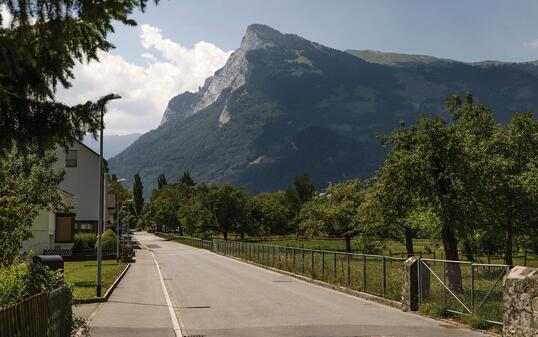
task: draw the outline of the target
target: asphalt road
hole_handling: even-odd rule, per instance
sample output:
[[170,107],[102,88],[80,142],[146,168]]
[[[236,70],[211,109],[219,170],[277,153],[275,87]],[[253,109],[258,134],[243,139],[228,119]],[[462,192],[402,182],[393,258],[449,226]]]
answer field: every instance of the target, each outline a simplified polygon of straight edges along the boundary
[[416,337],[473,336],[485,336],[485,334],[461,328],[452,324],[428,318],[357,298],[292,278],[203,250],[172,242],[165,241],[151,234],[137,234],[136,237],[144,246],[153,251],[161,271],[184,336],[243,336],[247,337],[294,336],[412,336]]

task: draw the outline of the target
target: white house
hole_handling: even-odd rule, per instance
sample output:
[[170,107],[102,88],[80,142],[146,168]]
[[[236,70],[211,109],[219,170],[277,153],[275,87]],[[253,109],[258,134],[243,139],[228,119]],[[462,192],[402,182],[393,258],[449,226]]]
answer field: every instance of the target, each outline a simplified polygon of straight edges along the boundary
[[[31,229],[32,233],[32,237],[27,240],[23,243],[23,251],[32,251],[38,254],[42,254],[44,249],[53,249],[58,248],[60,249],[71,248],[73,244],[73,238],[74,234],[73,229],[73,214],[67,214],[50,212],[46,210],[42,210],[34,221]],[[70,203],[73,202],[73,196],[65,191],[59,190],[65,200],[65,201]]]
[[75,141],[67,150],[63,147],[57,147],[57,159],[52,168],[59,170],[65,169],[64,179],[58,187],[62,194],[74,207],[69,214],[49,212],[45,210],[41,211],[39,215],[34,221],[32,227],[32,237],[23,243],[23,251],[31,250],[37,254],[42,254],[44,249],[64,249],[73,247],[74,232],[97,232],[99,193],[99,155],[81,142]]
[[64,179],[58,187],[74,196],[76,207],[71,211],[75,214],[74,231],[97,232],[98,216],[99,184],[99,155],[91,149],[79,141],[75,141],[67,151],[62,147],[59,147],[57,151],[57,160],[53,166],[56,170],[65,169],[65,174]]

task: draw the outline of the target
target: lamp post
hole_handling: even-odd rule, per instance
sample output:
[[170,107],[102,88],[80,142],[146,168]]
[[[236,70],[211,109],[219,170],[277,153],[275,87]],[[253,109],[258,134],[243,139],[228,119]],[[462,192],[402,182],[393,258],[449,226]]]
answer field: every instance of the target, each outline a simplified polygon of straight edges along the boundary
[[102,238],[104,219],[104,174],[103,151],[103,133],[104,125],[103,121],[106,103],[111,100],[121,98],[121,96],[116,94],[110,94],[103,97],[97,102],[100,108],[100,134],[99,171],[99,199],[98,208],[99,212],[98,225],[98,240],[97,263],[97,286],[96,293],[97,297],[101,297],[102,279]]
[[120,259],[120,241],[121,237],[120,232],[120,222],[121,210],[120,208],[121,196],[119,192],[120,183],[126,180],[127,179],[121,178],[123,179],[116,180],[116,203],[115,207],[116,215],[116,232],[117,236],[116,253],[116,257],[117,263]]

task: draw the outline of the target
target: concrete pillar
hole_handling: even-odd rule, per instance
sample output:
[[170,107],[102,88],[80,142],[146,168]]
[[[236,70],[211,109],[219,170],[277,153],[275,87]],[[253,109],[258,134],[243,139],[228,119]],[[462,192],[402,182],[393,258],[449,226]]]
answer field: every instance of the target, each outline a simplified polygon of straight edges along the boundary
[[419,258],[414,256],[409,258],[404,262],[403,271],[402,294],[402,311],[417,311],[419,306],[418,299],[418,268]]
[[504,312],[503,317],[503,337],[538,337],[538,269],[521,266],[515,266],[508,274],[505,278],[503,284],[503,308]]

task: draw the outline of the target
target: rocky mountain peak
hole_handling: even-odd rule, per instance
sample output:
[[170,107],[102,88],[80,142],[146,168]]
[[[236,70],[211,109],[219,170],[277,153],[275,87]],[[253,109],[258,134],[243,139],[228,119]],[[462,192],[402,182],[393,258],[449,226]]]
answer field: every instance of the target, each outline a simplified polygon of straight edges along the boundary
[[[248,26],[245,34],[241,41],[240,48],[233,52],[223,67],[215,72],[212,77],[207,78],[202,88],[195,94],[184,93],[177,96],[170,101],[162,118],[161,125],[172,119],[179,118],[186,118],[207,107],[216,101],[225,89],[229,89],[228,93],[232,93],[237,89],[245,84],[249,68],[248,62],[246,58],[246,53],[251,50],[271,47],[275,45],[279,38],[281,38],[285,35],[268,26],[260,24],[253,24]],[[219,119],[221,127],[231,119],[225,107],[224,108]]]
[[243,38],[241,43],[240,48],[246,51],[256,49],[264,48],[274,46],[275,42],[274,43],[275,38],[281,37],[282,35],[280,32],[268,26],[260,24],[253,24],[248,26],[245,34]]

